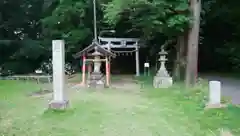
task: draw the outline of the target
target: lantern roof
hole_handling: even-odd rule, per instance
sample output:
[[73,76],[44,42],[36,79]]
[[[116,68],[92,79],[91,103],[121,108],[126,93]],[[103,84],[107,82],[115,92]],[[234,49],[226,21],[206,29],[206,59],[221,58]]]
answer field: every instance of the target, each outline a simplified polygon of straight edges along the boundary
[[167,55],[168,54],[164,49],[160,49],[162,50],[157,54],[162,55]]
[[94,52],[88,55],[89,56],[103,56],[103,54],[96,50]]

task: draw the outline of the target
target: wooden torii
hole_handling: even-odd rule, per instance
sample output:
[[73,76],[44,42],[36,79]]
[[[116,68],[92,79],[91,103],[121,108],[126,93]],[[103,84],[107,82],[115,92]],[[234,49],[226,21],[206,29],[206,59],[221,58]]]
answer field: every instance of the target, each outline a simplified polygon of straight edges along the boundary
[[[86,85],[86,74],[85,76],[86,68],[86,62],[93,62],[94,66],[94,69],[92,73],[89,72],[89,77],[93,77],[89,79],[91,80],[95,80],[96,84],[101,80],[101,73],[100,69],[102,61],[103,62],[105,62],[106,72],[106,79],[105,86],[107,86],[107,88],[110,84],[110,62],[109,58],[111,57],[115,58],[116,56],[115,54],[110,51],[105,49],[98,44],[97,42],[94,42],[87,47],[81,51],[77,53],[74,55],[72,56],[76,59],[82,57],[83,64],[82,65],[82,85]],[[91,55],[91,58],[87,58],[85,57],[90,57]]]

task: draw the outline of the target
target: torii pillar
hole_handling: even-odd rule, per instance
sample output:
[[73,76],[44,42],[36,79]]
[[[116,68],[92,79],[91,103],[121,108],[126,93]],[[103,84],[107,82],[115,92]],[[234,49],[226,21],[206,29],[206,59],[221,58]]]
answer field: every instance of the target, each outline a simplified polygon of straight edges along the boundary
[[139,64],[140,66],[139,61],[139,48],[140,47],[136,46],[135,58],[136,64],[135,62],[136,66],[136,76],[140,76],[140,68]]

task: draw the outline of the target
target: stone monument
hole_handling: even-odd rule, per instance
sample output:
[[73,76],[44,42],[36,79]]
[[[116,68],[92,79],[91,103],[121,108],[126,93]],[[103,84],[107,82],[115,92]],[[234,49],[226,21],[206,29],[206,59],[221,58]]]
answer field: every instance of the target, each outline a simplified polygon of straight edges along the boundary
[[65,74],[64,70],[65,60],[65,44],[63,40],[53,40],[52,43],[52,56],[53,74],[53,99],[49,104],[49,108],[54,109],[59,109],[61,110],[66,108],[68,104],[68,100],[66,99],[65,88]]
[[167,61],[166,57],[167,53],[162,47],[161,52],[159,52],[160,57],[159,59],[160,63],[160,67],[158,71],[157,72],[156,76],[154,78],[153,84],[154,88],[166,88],[172,86],[173,82],[173,80],[168,73],[168,72],[165,66],[165,62]]

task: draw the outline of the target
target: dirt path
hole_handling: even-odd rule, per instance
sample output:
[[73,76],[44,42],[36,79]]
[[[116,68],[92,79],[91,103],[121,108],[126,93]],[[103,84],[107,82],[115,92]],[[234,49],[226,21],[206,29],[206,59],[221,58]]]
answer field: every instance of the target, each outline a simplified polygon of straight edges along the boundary
[[240,104],[240,80],[226,77],[216,76],[203,76],[203,78],[210,80],[216,80],[221,81],[222,85],[222,95],[224,96],[231,97],[233,105],[234,104]]

